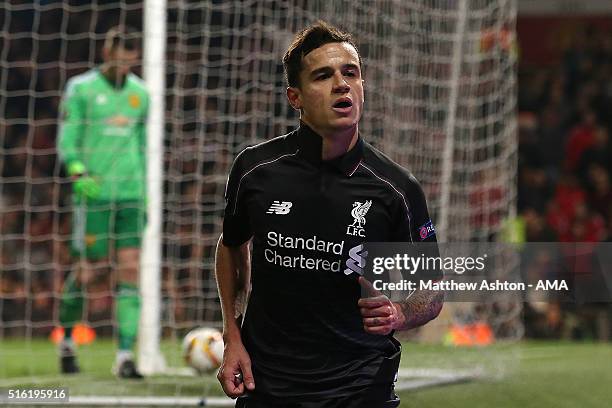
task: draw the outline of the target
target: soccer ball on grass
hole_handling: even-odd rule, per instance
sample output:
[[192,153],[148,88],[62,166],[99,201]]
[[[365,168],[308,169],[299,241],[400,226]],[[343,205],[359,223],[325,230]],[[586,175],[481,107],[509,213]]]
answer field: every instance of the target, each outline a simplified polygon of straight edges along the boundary
[[185,337],[182,344],[183,356],[187,365],[195,369],[200,374],[209,373],[219,368],[221,364],[223,356],[224,346],[222,335],[218,330],[211,328],[197,328],[190,331]]

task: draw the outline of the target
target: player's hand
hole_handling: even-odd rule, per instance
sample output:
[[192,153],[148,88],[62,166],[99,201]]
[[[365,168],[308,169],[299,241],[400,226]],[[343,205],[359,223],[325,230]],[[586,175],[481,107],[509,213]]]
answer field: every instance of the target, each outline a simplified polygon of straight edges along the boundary
[[76,179],[73,183],[73,190],[79,197],[84,198],[88,198],[93,199],[97,198],[100,194],[100,186],[95,179],[91,177],[86,175],[82,175]]
[[224,352],[223,361],[217,377],[226,395],[231,398],[236,398],[244,394],[245,388],[252,391],[255,387],[254,379],[251,368],[251,361],[249,356],[241,341],[237,340],[235,341],[226,343]]
[[96,180],[87,174],[85,166],[82,162],[77,160],[70,162],[67,166],[67,170],[73,181],[73,190],[76,195],[81,198],[87,198],[94,199],[98,197],[100,193],[100,187]]
[[399,328],[404,324],[405,318],[400,305],[392,302],[386,295],[375,289],[371,282],[362,277],[359,277],[359,283],[367,297],[363,297],[359,299],[358,304],[363,321],[364,330],[368,333],[379,335],[386,335]]

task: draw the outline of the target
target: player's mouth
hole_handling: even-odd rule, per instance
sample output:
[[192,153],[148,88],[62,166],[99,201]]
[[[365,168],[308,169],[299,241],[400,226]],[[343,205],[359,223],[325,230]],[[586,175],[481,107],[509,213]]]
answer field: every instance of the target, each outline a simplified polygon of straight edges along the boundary
[[335,112],[343,114],[347,114],[351,112],[353,104],[351,99],[347,97],[343,97],[338,99],[333,103],[332,108]]

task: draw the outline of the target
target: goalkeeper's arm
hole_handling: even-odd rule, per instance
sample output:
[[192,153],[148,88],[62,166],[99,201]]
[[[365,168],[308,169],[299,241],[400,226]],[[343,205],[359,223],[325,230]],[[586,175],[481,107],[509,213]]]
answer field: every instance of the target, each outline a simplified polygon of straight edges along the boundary
[[85,120],[86,102],[83,97],[79,94],[77,87],[72,81],[69,81],[62,104],[62,121],[59,134],[59,140],[58,149],[61,157],[66,167],[67,172],[73,180],[73,190],[78,196],[90,198],[96,198],[100,192],[100,186],[91,176],[87,174],[87,170],[80,157],[80,140],[85,130]]

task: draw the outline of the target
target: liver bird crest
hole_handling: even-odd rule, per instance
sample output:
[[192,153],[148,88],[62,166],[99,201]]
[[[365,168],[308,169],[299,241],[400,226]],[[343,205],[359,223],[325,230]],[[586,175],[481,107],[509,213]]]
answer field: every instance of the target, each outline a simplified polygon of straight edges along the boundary
[[357,228],[363,228],[366,222],[365,216],[372,204],[372,200],[368,200],[364,203],[358,202],[357,201],[353,203],[353,208],[351,211],[351,215],[355,218],[351,226]]

